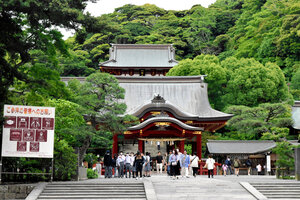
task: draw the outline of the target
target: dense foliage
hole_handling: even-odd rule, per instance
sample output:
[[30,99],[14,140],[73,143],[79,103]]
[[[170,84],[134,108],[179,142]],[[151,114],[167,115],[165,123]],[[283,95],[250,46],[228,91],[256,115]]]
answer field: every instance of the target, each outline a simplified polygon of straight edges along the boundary
[[[288,166],[284,162],[285,156],[291,152],[283,140],[288,138],[287,128],[291,124],[288,103],[300,98],[300,22],[300,3],[296,0],[255,0],[218,0],[207,9],[197,4],[188,10],[178,11],[167,11],[149,3],[142,6],[126,5],[118,8],[112,13],[95,18],[83,13],[87,0],[27,1],[12,0],[8,1],[0,0],[0,110],[2,114],[3,104],[12,104],[56,107],[55,154],[54,162],[55,178],[59,180],[70,180],[74,174],[76,161],[74,148],[78,147],[81,162],[89,146],[111,148],[112,134],[127,129],[122,120],[135,121],[131,116],[120,117],[127,107],[118,101],[124,97],[124,90],[119,87],[115,78],[106,74],[97,73],[99,62],[108,60],[110,43],[127,44],[173,44],[176,50],[176,59],[181,62],[169,72],[169,76],[206,75],[210,102],[214,108],[236,114],[228,123],[227,129],[215,134],[205,133],[203,141],[210,139],[271,139],[280,142],[279,148],[288,150],[282,156],[282,161],[278,160],[278,166]],[[74,81],[69,82],[68,87],[60,81],[60,76],[89,76],[84,84]],[[61,33],[54,28],[59,26],[75,29],[76,35],[63,42]],[[16,159],[19,166],[32,166],[31,171],[39,171],[39,162],[23,159]],[[2,127],[2,118],[0,114],[0,130]],[[86,120],[91,121],[91,126],[86,124]]]
[[205,55],[196,56],[193,60],[187,59],[182,61],[168,72],[168,76],[183,76],[208,75],[205,79],[208,84],[208,91],[210,100],[213,106],[218,109],[222,109],[229,105],[235,105],[256,106],[259,104],[268,102],[272,103],[284,101],[291,99],[293,97],[289,94],[284,75],[279,67],[273,63],[267,63],[264,65],[252,58],[244,58],[238,59],[234,57],[229,57],[222,61],[220,61],[218,57],[213,55]]
[[87,149],[91,146],[92,140],[100,137],[102,140],[102,147],[111,148],[112,134],[117,133],[123,132],[126,130],[126,126],[121,122],[126,121],[130,121],[135,120],[129,116],[121,117],[126,111],[126,104],[121,102],[120,100],[124,99],[125,90],[119,86],[117,79],[113,76],[107,73],[102,73],[98,72],[91,75],[87,77],[85,82],[81,84],[76,78],[68,82],[68,87],[74,93],[73,101],[80,105],[81,113],[84,113],[85,119],[91,123],[91,134],[86,134],[80,148],[79,159],[80,163],[82,162]]
[[[271,135],[278,134],[285,131],[289,129],[281,129],[285,127],[289,127],[292,123],[291,116],[291,110],[289,104],[278,103],[274,104],[266,103],[260,105],[256,107],[236,106],[232,106],[227,109],[226,112],[234,114],[234,116],[228,122],[230,129],[235,133],[232,137],[236,139],[245,140],[253,139],[255,140],[259,139],[264,135],[263,139],[268,139],[279,140],[275,137],[271,138]],[[270,134],[270,137],[265,137]],[[285,135],[283,138],[287,137]]]
[[[289,80],[299,67],[299,46],[300,42],[299,33],[300,6],[297,0],[276,1],[270,0],[259,1],[247,0],[218,0],[207,9],[197,4],[188,10],[180,11],[175,11],[165,10],[150,4],[146,4],[142,6],[128,5],[115,9],[114,13],[102,15],[97,19],[101,28],[95,25],[93,30],[89,31],[84,27],[76,33],[76,36],[67,40],[76,57],[84,58],[85,66],[81,64],[80,70],[83,75],[89,73],[91,68],[97,69],[97,64],[101,61],[107,60],[109,43],[152,44],[168,44],[172,43],[176,49],[177,60],[189,58],[193,58],[201,54],[213,54],[218,56],[222,60],[230,56],[234,56],[238,58],[254,58],[263,64],[270,62],[274,62],[282,69]],[[65,71],[71,73],[68,75],[78,75],[77,71],[69,72],[68,67]],[[70,65],[73,70],[75,66],[75,61],[74,64],[68,63],[64,63],[66,67]]]

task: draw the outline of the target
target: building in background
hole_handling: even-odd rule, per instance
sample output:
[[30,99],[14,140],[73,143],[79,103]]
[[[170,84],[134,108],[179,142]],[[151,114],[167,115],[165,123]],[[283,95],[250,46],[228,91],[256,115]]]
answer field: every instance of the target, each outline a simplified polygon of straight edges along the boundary
[[211,107],[208,99],[207,88],[207,83],[204,82],[204,76],[192,76],[170,77],[165,76],[168,71],[178,63],[175,59],[175,51],[172,45],[147,45],[125,44],[113,44],[110,50],[110,60],[99,64],[100,70],[115,75],[119,82],[120,86],[125,89],[125,102],[127,106],[126,114],[134,115],[139,118],[140,124],[130,127],[125,133],[118,133],[113,136],[113,153],[117,153],[118,151],[129,152],[133,151],[150,152],[155,156],[158,150],[164,153],[171,149],[178,148],[182,153],[186,144],[192,144],[192,152],[197,152],[198,156],[201,157],[202,143],[201,131],[207,131],[214,132],[223,127],[232,115],[215,110]]

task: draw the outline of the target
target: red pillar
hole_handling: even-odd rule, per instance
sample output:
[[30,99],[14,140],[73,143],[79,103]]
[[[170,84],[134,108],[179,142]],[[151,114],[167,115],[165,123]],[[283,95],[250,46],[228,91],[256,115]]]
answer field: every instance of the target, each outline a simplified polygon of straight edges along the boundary
[[142,140],[138,140],[138,151],[139,149],[140,153],[145,153],[143,151],[144,141]]
[[197,155],[199,158],[200,160],[202,157],[202,135],[200,134],[201,135],[197,135]]
[[197,145],[196,142],[193,142],[192,145],[192,153],[196,153],[197,149]]
[[185,144],[184,140],[181,140],[179,144],[179,150],[182,154],[184,151],[184,142]]
[[118,136],[119,135],[115,134],[113,136],[113,144],[112,155],[119,153],[118,152]]

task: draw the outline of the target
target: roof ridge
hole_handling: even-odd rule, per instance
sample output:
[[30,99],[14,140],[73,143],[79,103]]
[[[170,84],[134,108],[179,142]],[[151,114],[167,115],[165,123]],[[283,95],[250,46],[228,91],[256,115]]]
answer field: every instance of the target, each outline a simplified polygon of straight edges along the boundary
[[274,143],[274,141],[272,140],[208,140],[208,142],[223,143]]

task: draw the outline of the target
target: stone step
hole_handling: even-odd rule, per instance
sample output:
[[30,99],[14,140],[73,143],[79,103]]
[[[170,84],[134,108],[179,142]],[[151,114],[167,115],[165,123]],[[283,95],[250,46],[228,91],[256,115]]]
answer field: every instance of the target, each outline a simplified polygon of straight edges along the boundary
[[144,183],[140,182],[109,182],[93,183],[79,183],[81,182],[77,183],[64,183],[58,182],[60,183],[52,183],[48,185],[141,185]]
[[119,199],[128,198],[132,199],[141,198],[146,198],[146,195],[133,195],[133,194],[129,196],[128,195],[125,197],[122,195],[100,195],[102,196],[96,195],[79,195],[75,196],[69,195],[61,195],[51,196],[43,195],[44,194],[40,195],[38,199],[40,200],[41,199],[110,199],[114,198]]
[[77,184],[79,185],[75,184],[74,185],[70,184],[68,185],[66,184],[67,185],[59,184],[61,185],[54,184],[50,184],[46,186],[49,187],[63,187],[61,186],[66,187],[88,187],[86,186],[93,187],[117,187],[115,186],[120,187],[140,187],[144,185],[142,184],[127,184],[129,185],[125,184],[101,184],[103,185],[99,184],[91,185],[83,184],[85,185]]
[[267,196],[265,197],[272,198],[283,198],[281,199],[291,198],[300,199],[300,195],[293,195],[283,194],[285,195],[279,194],[268,194],[264,196]]
[[[68,190],[52,190],[46,189],[42,192],[49,193],[55,193],[66,192],[70,191],[78,193],[83,192],[101,192],[106,191],[111,192],[115,192],[115,190],[112,191],[108,190],[93,190],[89,189],[85,190],[76,190],[72,189]],[[144,189],[130,189],[132,190],[125,189],[127,190],[121,189],[116,190],[119,192],[132,192],[130,193],[137,192],[144,192]]]
[[285,184],[277,185],[267,185],[269,184],[263,185],[254,185],[250,184],[255,187],[300,187],[300,185],[290,185],[292,184],[288,185],[283,185]]
[[292,190],[288,189],[282,190],[273,190],[269,189],[271,190],[258,190],[262,193],[284,193],[284,192],[299,193],[300,195],[300,190]]
[[293,190],[300,190],[300,188],[298,187],[254,187],[258,190],[284,190],[288,189]]
[[270,193],[263,193],[265,196],[272,195],[270,196],[275,195],[291,195],[295,196],[293,195],[299,196],[300,194],[300,192],[274,192]]
[[116,182],[112,183],[80,183],[76,182],[72,183],[65,183],[56,183],[48,184],[39,197],[38,200],[47,199],[53,200],[58,199],[63,200],[67,199],[69,200],[74,199],[75,200],[81,199],[81,200],[85,199],[89,200],[98,199],[109,199],[111,200],[116,199],[125,200],[123,199],[132,200],[146,200],[146,195],[143,182],[137,183],[134,182],[130,183],[120,183]]
[[255,183],[250,183],[251,185],[266,197],[269,199],[277,199],[300,199],[300,183],[294,182],[257,182]]
[[106,191],[100,192],[88,192],[88,193],[85,191],[79,192],[81,191],[77,192],[73,191],[75,192],[67,192],[55,193],[43,192],[43,195],[51,196],[62,195],[68,195],[72,196],[77,195],[125,195],[129,196],[134,195],[144,195],[145,193],[144,191],[140,192],[134,192],[134,193],[130,191],[126,192],[121,192],[117,191],[111,192]]
[[269,183],[249,183],[253,186],[267,186],[265,185],[270,186],[295,186],[300,187],[300,183],[279,183],[275,184]]
[[[96,200],[103,199],[107,199],[107,197],[103,198],[79,198],[82,200]],[[132,198],[109,198],[109,200],[121,200],[119,199],[124,200],[132,200]],[[134,198],[134,200],[147,200],[147,198]],[[61,200],[61,198],[51,198],[51,200]],[[78,198],[68,198],[68,200],[78,200]],[[38,200],[46,200],[45,198],[38,198]],[[46,199],[48,200],[50,199]]]
[[47,186],[47,188],[55,189],[58,188],[89,188],[87,187],[94,188],[126,188],[124,189],[133,188],[141,188],[145,187],[143,185],[137,186],[116,186],[118,185],[112,186],[75,186],[77,185],[71,186],[65,186],[61,185],[63,186]]

